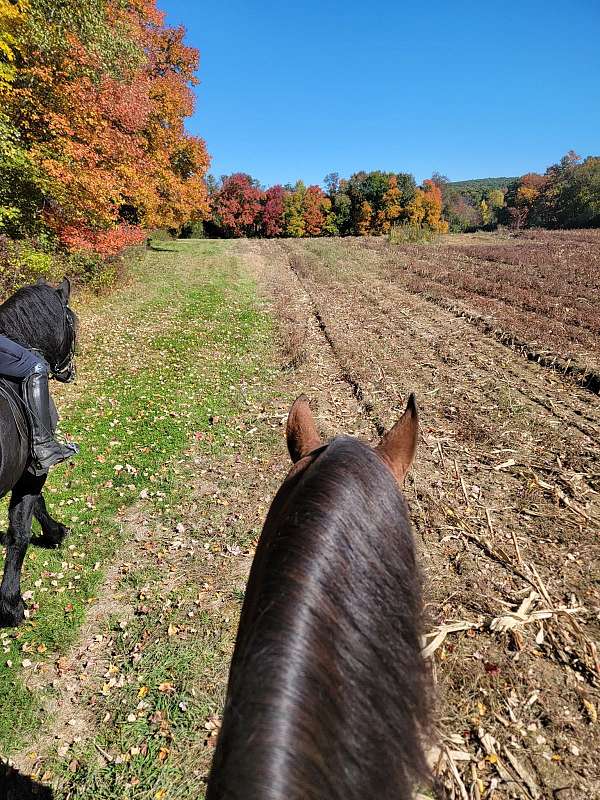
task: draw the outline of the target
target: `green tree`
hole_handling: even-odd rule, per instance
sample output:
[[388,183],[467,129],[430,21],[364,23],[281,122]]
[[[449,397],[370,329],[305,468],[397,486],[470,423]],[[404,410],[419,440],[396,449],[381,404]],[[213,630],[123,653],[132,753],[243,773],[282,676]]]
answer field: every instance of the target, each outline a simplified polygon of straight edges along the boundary
[[551,190],[553,209],[553,222],[560,227],[583,227],[600,226],[600,157],[590,157],[581,163],[567,163],[559,173],[557,179],[551,182]]
[[504,204],[505,193],[500,189],[491,189],[487,194],[487,203],[490,209],[494,210],[502,208]]
[[352,204],[350,196],[344,191],[339,190],[332,199],[332,210],[335,216],[336,225],[339,235],[344,236],[352,233]]

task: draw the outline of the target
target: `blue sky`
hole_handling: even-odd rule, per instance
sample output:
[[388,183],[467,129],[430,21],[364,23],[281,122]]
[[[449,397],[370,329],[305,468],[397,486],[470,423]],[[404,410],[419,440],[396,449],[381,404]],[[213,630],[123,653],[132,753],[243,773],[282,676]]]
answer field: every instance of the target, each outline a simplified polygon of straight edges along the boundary
[[583,155],[600,155],[600,0],[506,0],[502,2],[373,0],[369,2],[318,0],[290,3],[284,0],[200,2],[185,0],[157,0],[171,24],[184,24],[188,31],[187,41],[201,50],[196,112],[187,128],[205,139],[213,160],[211,170],[216,175],[247,171],[266,185],[302,180],[319,184],[328,172],[336,171],[345,177],[358,170],[411,171],[420,182],[436,169],[455,181],[475,177],[520,175],[528,171],[542,171],[571,148]]

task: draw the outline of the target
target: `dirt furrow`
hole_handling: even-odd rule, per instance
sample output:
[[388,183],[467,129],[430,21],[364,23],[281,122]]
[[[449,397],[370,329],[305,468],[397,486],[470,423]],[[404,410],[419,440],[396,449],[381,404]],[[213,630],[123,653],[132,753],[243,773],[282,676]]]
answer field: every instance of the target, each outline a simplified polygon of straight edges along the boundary
[[[416,530],[421,537],[432,628],[459,620],[480,621],[483,627],[452,637],[437,651],[435,664],[440,690],[441,727],[447,741],[460,742],[475,759],[485,753],[486,733],[493,737],[507,761],[516,747],[548,797],[555,791],[597,791],[584,702],[598,702],[595,641],[599,629],[593,615],[600,601],[589,575],[590,560],[597,556],[598,415],[587,392],[572,387],[436,306],[372,275],[357,275],[355,263],[330,269],[305,243],[281,243],[245,243],[239,246],[260,260],[269,285],[306,295],[325,338],[320,340],[376,429],[393,421],[408,390],[416,390],[422,409],[424,442],[408,491]],[[516,608],[534,589],[534,608],[565,609],[550,615],[545,623],[521,625],[515,633],[489,631],[489,622]],[[473,784],[471,773],[462,773],[467,784]],[[290,285],[290,271],[301,283]]]

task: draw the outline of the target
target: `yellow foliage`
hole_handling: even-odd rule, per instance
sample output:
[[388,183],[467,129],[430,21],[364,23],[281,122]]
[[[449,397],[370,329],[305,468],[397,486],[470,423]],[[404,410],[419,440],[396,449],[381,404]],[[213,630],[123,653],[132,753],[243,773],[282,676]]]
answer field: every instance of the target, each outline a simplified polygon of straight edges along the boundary
[[538,189],[528,186],[520,186],[517,190],[516,196],[517,198],[517,203],[521,205],[532,205],[539,196],[540,193]]
[[398,186],[396,175],[391,175],[389,181],[389,188],[383,196],[384,211],[383,209],[383,219],[380,226],[382,233],[388,233],[392,225],[399,220],[403,210],[401,204],[402,194]]
[[377,234],[385,234],[389,233],[391,226],[389,219],[387,218],[386,209],[382,209],[377,211],[373,225],[373,231]]
[[504,192],[500,189],[492,189],[488,194],[487,202],[490,208],[502,208],[504,204]]
[[0,89],[6,88],[14,80],[15,72],[14,64],[18,50],[18,37],[19,29],[25,17],[26,3],[18,1],[14,3],[10,0],[0,0]]
[[488,225],[491,221],[492,215],[488,203],[483,199],[480,204],[480,209],[481,213],[482,221],[484,225]]

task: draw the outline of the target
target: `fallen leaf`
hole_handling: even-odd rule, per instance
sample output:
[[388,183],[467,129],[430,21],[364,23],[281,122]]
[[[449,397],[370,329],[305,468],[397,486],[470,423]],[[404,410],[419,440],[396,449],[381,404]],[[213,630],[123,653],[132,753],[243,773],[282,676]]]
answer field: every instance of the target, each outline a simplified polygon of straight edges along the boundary
[[593,703],[583,697],[582,701],[585,708],[592,722],[596,724],[598,717],[596,708]]
[[169,748],[165,747],[161,747],[158,754],[158,758],[160,762],[164,762],[168,756],[170,752]]

